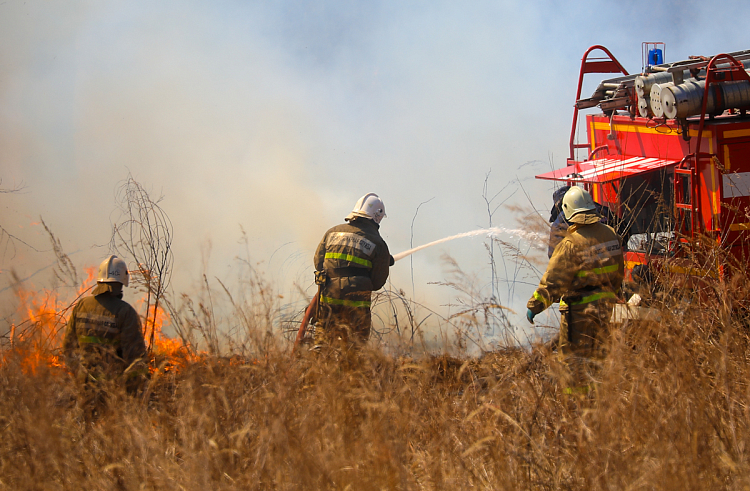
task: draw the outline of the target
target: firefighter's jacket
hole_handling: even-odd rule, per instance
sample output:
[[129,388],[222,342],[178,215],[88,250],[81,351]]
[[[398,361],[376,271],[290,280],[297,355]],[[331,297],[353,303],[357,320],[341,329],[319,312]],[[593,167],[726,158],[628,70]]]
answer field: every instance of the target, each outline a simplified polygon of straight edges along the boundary
[[81,364],[89,368],[96,366],[100,368],[118,371],[126,368],[133,362],[145,354],[146,350],[139,316],[133,307],[122,299],[122,292],[114,291],[110,284],[100,283],[93,290],[91,295],[80,300],[73,309],[64,335],[63,346],[64,355],[69,366],[76,369]]
[[569,227],[566,235],[556,247],[538,287],[526,307],[536,314],[541,312],[556,302],[560,302],[561,310],[581,308],[586,304],[604,299],[614,300],[619,292],[624,276],[624,261],[620,238],[611,227],[599,222],[588,224],[573,224]]
[[315,270],[326,273],[327,279],[321,290],[320,303],[357,308],[370,308],[371,292],[383,288],[388,276],[391,257],[387,246],[379,233],[379,225],[370,219],[357,217],[347,223],[336,226],[328,230],[317,248],[314,259]]

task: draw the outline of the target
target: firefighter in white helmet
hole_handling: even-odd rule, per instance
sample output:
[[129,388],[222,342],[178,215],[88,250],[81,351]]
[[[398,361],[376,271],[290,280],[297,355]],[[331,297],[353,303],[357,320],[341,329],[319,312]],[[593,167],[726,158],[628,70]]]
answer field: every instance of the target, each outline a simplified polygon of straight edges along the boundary
[[139,316],[133,307],[123,300],[122,288],[129,285],[129,274],[126,262],[112,254],[101,263],[98,271],[97,286],[92,290],[92,294],[80,300],[73,309],[64,335],[63,350],[68,366],[81,377],[89,381],[118,376],[127,370],[128,374],[138,375],[142,369],[135,370],[133,364],[145,355],[146,349]]
[[562,210],[569,227],[564,237],[555,248],[546,271],[533,295],[527,304],[527,319],[532,323],[535,316],[558,301],[560,305],[561,321],[558,346],[559,352],[570,363],[577,386],[583,387],[587,384],[584,360],[594,359],[599,356],[603,335],[624,277],[624,261],[620,238],[612,228],[602,223],[594,202],[589,193],[582,188],[573,186],[565,194],[562,201]]
[[386,244],[379,232],[379,224],[386,215],[383,202],[375,193],[369,193],[358,200],[353,210],[345,219],[346,223],[333,227],[326,232],[317,249],[314,258],[316,282],[319,286],[319,305],[316,322],[315,345],[331,345],[339,342],[346,346],[362,346],[369,338],[371,327],[371,292],[383,288],[393,261]]

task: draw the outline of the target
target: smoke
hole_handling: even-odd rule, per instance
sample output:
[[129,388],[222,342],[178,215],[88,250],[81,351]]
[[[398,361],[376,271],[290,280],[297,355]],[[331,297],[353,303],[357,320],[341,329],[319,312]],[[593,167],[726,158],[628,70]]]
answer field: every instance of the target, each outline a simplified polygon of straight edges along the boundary
[[[669,59],[743,49],[740,30],[727,29],[749,9],[742,2],[729,3],[707,15],[703,2],[617,4],[589,1],[572,4],[550,0],[543,2],[316,2],[126,2],[88,3],[5,2],[0,5],[0,174],[4,186],[24,182],[24,193],[2,196],[2,223],[38,249],[47,246],[43,230],[34,224],[42,216],[81,265],[95,264],[105,255],[116,186],[130,173],[157,197],[175,225],[175,289],[187,288],[199,275],[202,252],[211,244],[209,270],[221,278],[231,273],[233,257],[243,253],[241,229],[246,231],[251,261],[262,262],[280,284],[310,286],[311,255],[325,229],[341,221],[361,194],[376,192],[384,199],[389,215],[380,229],[393,252],[462,230],[494,226],[515,227],[513,215],[499,211],[490,225],[481,191],[486,174],[491,193],[518,179],[512,201],[547,211],[552,187],[532,177],[564,162],[580,55],[592,43],[608,46],[632,72],[640,69],[640,41],[665,40]],[[450,253],[465,269],[487,272],[486,251],[477,241],[453,241],[414,256],[415,297],[438,305],[447,297],[433,282],[443,280],[442,253]],[[2,270],[36,271],[45,259],[23,246],[16,254],[5,253]],[[401,264],[393,269],[393,285],[411,284],[411,271]],[[413,222],[416,207],[430,199]],[[533,288],[516,293],[525,298]]]

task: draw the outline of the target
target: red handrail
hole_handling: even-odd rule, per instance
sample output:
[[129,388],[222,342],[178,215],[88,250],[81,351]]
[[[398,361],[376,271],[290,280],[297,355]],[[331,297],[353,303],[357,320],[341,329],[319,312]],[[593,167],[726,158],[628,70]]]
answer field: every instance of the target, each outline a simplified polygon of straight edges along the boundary
[[[701,111],[699,127],[697,138],[696,149],[693,155],[696,166],[700,153],[700,147],[703,130],[705,122],[705,114],[709,91],[709,85],[717,81],[738,80],[745,80],[750,82],[750,77],[745,70],[743,65],[730,55],[722,53],[715,56],[711,59],[706,67],[706,76]],[[729,60],[729,67],[717,67],[717,61],[722,58]]]
[[[579,76],[578,88],[576,96],[576,103],[580,99],[582,88],[583,78],[586,73],[621,73],[627,76],[628,73],[611,53],[608,49],[600,45],[593,45],[584,54],[582,60]],[[578,144],[574,143],[579,110],[577,104],[574,109],[574,114],[569,143],[570,143],[570,158],[572,161],[575,157],[575,149],[588,147],[588,144]],[[591,52],[597,49],[603,51],[609,58],[593,58],[589,61],[588,57]]]
[[[705,125],[706,110],[710,85],[714,82],[744,80],[750,82],[750,77],[745,70],[743,65],[730,55],[722,53],[711,58],[706,68],[706,76],[697,137],[695,151],[685,156],[676,167],[683,168],[686,163],[692,171],[691,176],[691,202],[692,206],[691,215],[691,236],[695,233],[696,229],[701,223],[697,216],[700,208],[699,198],[697,173],[699,158],[714,155],[707,152],[701,152],[701,142]],[[729,66],[721,67],[716,66],[721,59],[725,59],[729,62]],[[720,105],[718,99],[715,104]],[[685,131],[689,131],[686,126]]]

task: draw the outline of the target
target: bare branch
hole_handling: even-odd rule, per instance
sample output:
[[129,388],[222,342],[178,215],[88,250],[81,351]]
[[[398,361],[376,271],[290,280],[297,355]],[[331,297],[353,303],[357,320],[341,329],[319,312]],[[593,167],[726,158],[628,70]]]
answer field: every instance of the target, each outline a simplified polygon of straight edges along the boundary
[[153,347],[157,310],[171,280],[173,257],[171,246],[173,233],[170,219],[158,204],[163,198],[161,197],[154,201],[146,190],[129,174],[127,178],[119,187],[116,194],[120,215],[119,219],[113,224],[110,246],[112,250],[135,261],[135,267],[131,267],[133,279],[147,291],[146,311],[146,322],[144,327],[148,332],[151,307],[153,300],[153,317],[150,322],[151,330],[149,348]]
[[[15,187],[9,188],[4,188],[0,187],[0,194],[5,193],[16,193],[21,191],[26,188],[26,185],[22,182],[19,184],[13,186]],[[2,179],[0,179],[0,186],[2,183]]]
[[[27,242],[8,231],[8,229],[0,224],[0,257],[5,258],[9,253],[12,260],[15,256],[17,251],[17,244],[21,244],[36,252],[40,252],[39,250]],[[26,187],[23,182],[11,188],[4,188],[0,187],[0,194],[11,194],[20,192]],[[2,179],[0,179],[0,186],[2,183]]]

